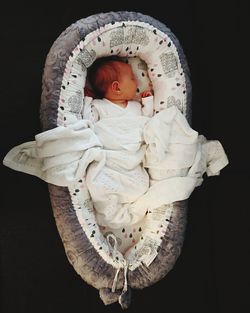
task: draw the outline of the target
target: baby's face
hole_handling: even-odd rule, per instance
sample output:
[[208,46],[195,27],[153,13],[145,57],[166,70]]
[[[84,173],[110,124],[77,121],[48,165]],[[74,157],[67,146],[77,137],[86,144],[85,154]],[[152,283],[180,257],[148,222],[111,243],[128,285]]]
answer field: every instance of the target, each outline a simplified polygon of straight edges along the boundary
[[125,100],[130,100],[135,99],[137,89],[138,83],[137,85],[137,80],[134,74],[130,65],[125,63],[122,63],[120,68],[120,72],[119,85],[120,89]]

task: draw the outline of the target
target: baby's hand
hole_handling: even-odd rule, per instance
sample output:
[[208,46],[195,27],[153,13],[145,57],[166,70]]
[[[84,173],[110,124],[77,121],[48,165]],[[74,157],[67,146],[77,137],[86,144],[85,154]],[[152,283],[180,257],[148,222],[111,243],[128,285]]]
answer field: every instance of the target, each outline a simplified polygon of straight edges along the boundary
[[150,91],[144,91],[141,93],[141,97],[143,98],[151,96],[153,96],[152,92]]

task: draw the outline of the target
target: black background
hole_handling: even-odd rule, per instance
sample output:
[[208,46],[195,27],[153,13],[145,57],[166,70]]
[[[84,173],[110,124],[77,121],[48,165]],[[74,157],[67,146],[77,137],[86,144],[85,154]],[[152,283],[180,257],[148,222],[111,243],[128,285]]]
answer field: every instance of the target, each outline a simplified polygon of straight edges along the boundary
[[[250,312],[249,299],[249,196],[249,130],[249,119],[247,114],[249,105],[249,53],[247,46],[249,39],[249,11],[246,2],[240,1],[230,4],[225,1],[164,1],[164,6],[161,2],[153,1],[148,5],[129,1],[117,2],[106,0],[100,3],[83,1],[25,3],[6,3],[9,8],[1,9],[1,76],[0,111],[1,159],[14,146],[34,139],[34,135],[40,132],[39,111],[42,73],[46,56],[52,44],[64,29],[77,20],[95,13],[121,10],[136,11],[150,15],[167,25],[178,38],[183,48],[191,70],[193,90],[193,128],[210,139],[221,140],[231,163],[222,171],[220,176],[206,178],[203,184],[192,193],[189,201],[188,224],[182,252],[173,269],[166,277],[153,286],[134,292],[132,302],[128,312],[148,311],[178,313],[245,313]],[[98,291],[81,280],[67,260],[54,220],[47,190],[47,184],[35,177],[14,171],[1,166],[1,186],[2,194],[0,222],[1,262],[0,272],[1,284],[1,313],[121,312],[119,305],[104,306],[98,295]]]

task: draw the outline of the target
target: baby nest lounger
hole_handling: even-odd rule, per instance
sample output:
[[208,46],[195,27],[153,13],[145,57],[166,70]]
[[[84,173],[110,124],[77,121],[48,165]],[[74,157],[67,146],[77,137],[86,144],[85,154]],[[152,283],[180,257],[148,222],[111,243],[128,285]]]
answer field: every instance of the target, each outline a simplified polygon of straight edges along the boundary
[[[139,84],[138,92],[143,91],[150,79],[153,85],[155,102],[154,113],[171,106],[177,106],[190,123],[191,117],[191,87],[188,67],[181,47],[175,36],[164,24],[149,16],[134,12],[111,12],[97,14],[79,20],[66,29],[56,40],[50,50],[45,63],[43,78],[43,88],[41,102],[41,123],[44,131],[60,126],[66,126],[81,120],[84,106],[84,87],[86,83],[87,70],[97,58],[113,55],[127,57],[138,78]],[[61,187],[49,184],[49,191],[55,220],[69,261],[83,280],[99,290],[100,296],[105,305],[118,301],[123,309],[129,306],[131,298],[131,288],[140,289],[150,286],[164,277],[173,267],[180,253],[183,242],[186,222],[187,201],[181,201],[172,203],[147,212],[143,220],[136,224],[118,229],[99,226],[96,221],[94,209],[83,177],[72,187]]]

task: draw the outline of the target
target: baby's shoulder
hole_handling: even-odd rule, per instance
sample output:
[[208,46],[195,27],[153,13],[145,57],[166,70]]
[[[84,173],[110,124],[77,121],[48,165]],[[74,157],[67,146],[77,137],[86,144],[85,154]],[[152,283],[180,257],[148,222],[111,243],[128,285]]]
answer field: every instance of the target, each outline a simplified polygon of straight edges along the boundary
[[106,99],[94,99],[92,102],[93,109],[98,112],[99,118],[101,119],[107,117],[108,117],[113,114],[114,106],[114,105],[109,103]]

